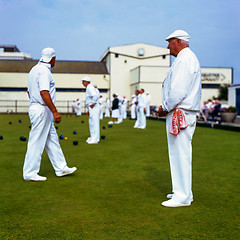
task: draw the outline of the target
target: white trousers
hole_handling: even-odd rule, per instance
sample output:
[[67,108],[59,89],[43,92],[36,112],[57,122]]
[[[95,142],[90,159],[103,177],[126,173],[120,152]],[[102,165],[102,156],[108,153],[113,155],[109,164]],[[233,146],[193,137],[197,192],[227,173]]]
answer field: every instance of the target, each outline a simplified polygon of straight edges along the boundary
[[106,107],[105,112],[105,117],[110,117],[110,108]]
[[76,108],[76,115],[78,116],[82,115],[82,113],[81,108]]
[[185,203],[189,203],[193,200],[192,187],[192,138],[195,130],[196,124],[196,112],[184,111],[186,120],[189,125],[186,129],[180,131],[180,132],[177,136],[170,134],[170,127],[172,119],[172,113],[168,113],[166,120],[166,126],[168,145],[168,149],[170,165],[171,172],[172,186],[173,195],[172,199],[178,202]]
[[29,108],[29,113],[30,121],[32,125],[30,133],[29,132],[29,137],[23,170],[23,177],[24,179],[33,177],[39,173],[41,161],[41,157],[44,150],[45,149],[48,155],[56,174],[61,174],[67,167],[66,161],[61,148],[59,142],[58,136],[53,122],[53,117],[51,112],[47,106],[43,106],[39,104],[32,104]]
[[103,119],[103,107],[102,104],[99,108],[99,112],[100,111],[99,113],[100,115],[100,119]]
[[140,106],[139,109],[139,128],[146,128],[146,116],[144,112],[144,107]]
[[146,108],[146,116],[150,116],[150,105],[147,105]]
[[131,119],[135,119],[136,117],[136,108],[135,104],[130,107],[131,111]]
[[140,115],[139,108],[137,105],[136,110],[136,115],[137,119],[135,123],[134,128],[138,128],[140,125]]
[[89,123],[90,139],[91,141],[98,142],[100,139],[100,107],[97,103],[93,108],[90,108],[89,106]]

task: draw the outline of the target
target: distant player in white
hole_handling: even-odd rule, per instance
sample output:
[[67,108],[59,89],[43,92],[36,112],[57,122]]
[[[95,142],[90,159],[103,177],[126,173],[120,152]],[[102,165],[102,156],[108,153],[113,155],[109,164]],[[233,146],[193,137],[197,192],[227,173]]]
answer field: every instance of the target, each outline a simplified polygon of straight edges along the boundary
[[122,115],[123,119],[126,119],[127,117],[127,99],[124,95],[123,97],[122,104]]
[[100,95],[98,89],[91,84],[90,81],[91,81],[89,77],[85,77],[82,79],[82,83],[86,88],[86,105],[88,109],[89,121],[89,123],[90,137],[85,141],[89,144],[97,144],[100,140],[100,121],[99,116],[100,118],[99,112],[100,114],[100,108],[98,102]]
[[102,95],[100,95],[100,97],[98,101],[98,103],[100,107],[100,118],[102,121],[103,117],[103,110],[104,104],[103,106],[104,101]]
[[105,117],[110,117],[110,112],[111,104],[109,99],[107,98],[106,97],[105,106]]
[[76,116],[80,116],[82,114],[81,111],[82,111],[81,104],[81,100],[79,99],[77,99],[75,103],[76,109],[75,107],[76,111]]
[[150,116],[150,107],[151,97],[148,91],[146,94],[146,116]]
[[136,96],[134,95],[132,95],[132,99],[130,105],[131,115],[131,119],[135,119],[136,117],[136,103],[135,105],[136,100]]

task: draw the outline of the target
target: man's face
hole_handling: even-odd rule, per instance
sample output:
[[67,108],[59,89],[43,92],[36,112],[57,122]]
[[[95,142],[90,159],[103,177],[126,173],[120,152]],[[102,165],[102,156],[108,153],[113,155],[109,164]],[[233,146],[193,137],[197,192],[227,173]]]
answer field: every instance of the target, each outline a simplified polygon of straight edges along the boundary
[[88,83],[87,81],[82,81],[83,86],[86,87],[87,87]]
[[56,57],[52,57],[51,62],[50,60],[51,67],[52,69],[55,65]]
[[174,38],[168,40],[169,43],[167,47],[170,51],[170,55],[174,56],[175,57],[176,57],[179,51],[179,48],[178,39]]

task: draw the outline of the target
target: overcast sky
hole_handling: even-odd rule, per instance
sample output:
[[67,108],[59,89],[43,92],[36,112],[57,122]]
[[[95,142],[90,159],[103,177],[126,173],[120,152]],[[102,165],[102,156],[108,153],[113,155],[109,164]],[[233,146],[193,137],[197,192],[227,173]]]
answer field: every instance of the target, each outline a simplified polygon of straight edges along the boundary
[[23,52],[31,54],[34,59],[40,58],[41,50],[45,47],[53,47],[57,51],[57,60],[81,60],[98,61],[108,47],[136,43],[147,43],[167,48],[165,37],[177,29],[182,29],[188,32],[190,36],[190,47],[194,51],[203,67],[234,67],[234,84],[240,84],[240,63],[239,59],[240,51],[239,43],[240,35],[240,0],[150,0],[0,0],[0,44],[15,44]]

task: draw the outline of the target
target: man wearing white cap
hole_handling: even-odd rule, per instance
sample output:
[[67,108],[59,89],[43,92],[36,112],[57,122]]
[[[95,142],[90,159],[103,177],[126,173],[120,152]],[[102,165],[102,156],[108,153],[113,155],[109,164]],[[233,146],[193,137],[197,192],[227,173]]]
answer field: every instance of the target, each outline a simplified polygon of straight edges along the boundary
[[91,82],[90,78],[86,76],[82,79],[82,83],[86,89],[86,105],[88,109],[89,119],[89,123],[90,137],[85,141],[89,144],[96,144],[99,142],[100,138],[100,108],[98,102],[100,95],[98,89],[91,84]]
[[53,120],[57,123],[61,123],[61,116],[58,112],[55,106],[55,94],[56,92],[54,79],[51,73],[51,68],[55,66],[55,58],[56,60],[55,50],[51,48],[46,48],[42,50],[42,55],[38,64],[31,69],[28,79],[28,93],[30,100],[29,115],[32,126],[29,134],[29,138],[23,170],[23,178],[27,181],[46,181],[47,178],[38,175],[40,169],[41,157],[44,150],[45,149],[54,168],[56,176],[60,177],[71,174],[77,169],[76,167],[70,168],[67,165],[66,161],[59,143],[58,137],[54,125]]
[[196,116],[200,109],[201,89],[201,78],[200,65],[196,56],[189,48],[189,35],[184,30],[177,30],[167,37],[165,40],[169,42],[168,47],[170,54],[176,57],[166,78],[163,84],[162,91],[162,106],[159,107],[158,114],[160,116],[166,116],[166,126],[168,145],[169,158],[170,164],[172,183],[172,194],[168,194],[167,196],[170,200],[162,202],[162,205],[166,207],[174,207],[189,206],[193,200],[192,187],[192,144],[191,144],[196,125]]

